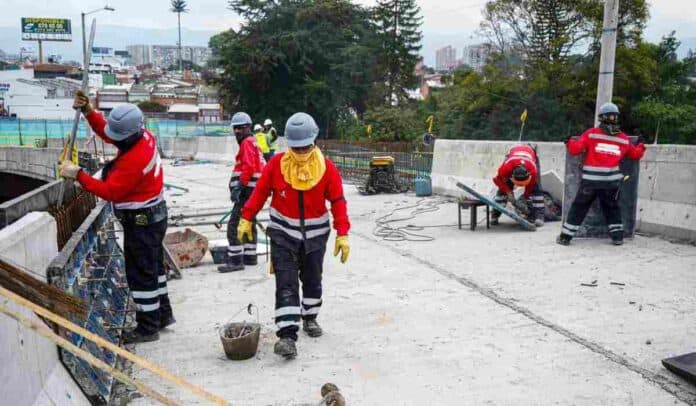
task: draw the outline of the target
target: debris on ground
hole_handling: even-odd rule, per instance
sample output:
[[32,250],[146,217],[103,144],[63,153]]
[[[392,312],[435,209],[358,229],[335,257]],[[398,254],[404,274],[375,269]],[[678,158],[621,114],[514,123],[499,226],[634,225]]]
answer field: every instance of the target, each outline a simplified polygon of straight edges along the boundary
[[178,231],[179,232],[170,233],[165,236],[164,243],[174,259],[178,268],[187,268],[198,264],[205,254],[208,248],[208,242],[207,238],[187,227],[184,232]]

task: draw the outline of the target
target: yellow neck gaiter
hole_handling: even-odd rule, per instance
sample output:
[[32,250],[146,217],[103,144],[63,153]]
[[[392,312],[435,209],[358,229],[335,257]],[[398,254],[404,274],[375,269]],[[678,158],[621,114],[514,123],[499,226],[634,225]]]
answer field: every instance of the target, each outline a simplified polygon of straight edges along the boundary
[[315,146],[310,152],[303,154],[297,154],[290,149],[282,157],[280,163],[281,172],[285,181],[291,185],[295,190],[305,191],[311,189],[319,183],[323,176],[326,170],[326,165],[324,157],[319,148]]

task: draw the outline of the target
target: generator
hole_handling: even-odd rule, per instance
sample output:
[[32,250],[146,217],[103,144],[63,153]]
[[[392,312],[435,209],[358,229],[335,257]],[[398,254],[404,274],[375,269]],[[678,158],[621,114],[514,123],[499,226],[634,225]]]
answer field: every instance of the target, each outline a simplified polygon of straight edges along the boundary
[[360,193],[367,195],[382,193],[399,193],[408,190],[397,181],[394,166],[395,159],[390,156],[376,156],[371,159],[369,173],[365,185],[359,188]]

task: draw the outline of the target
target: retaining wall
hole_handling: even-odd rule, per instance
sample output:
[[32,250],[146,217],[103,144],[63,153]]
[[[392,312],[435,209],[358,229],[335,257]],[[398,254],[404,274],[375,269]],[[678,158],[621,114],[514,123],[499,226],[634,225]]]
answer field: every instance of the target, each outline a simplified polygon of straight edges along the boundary
[[[88,401],[60,362],[55,344],[6,316],[0,313],[0,366],[0,391],[3,405],[90,405]],[[0,256],[39,274],[31,275],[38,278],[43,275],[48,264],[57,253],[56,228],[55,219],[45,212],[32,212],[0,231]],[[33,312],[10,302],[7,306],[32,321],[43,323]]]
[[[658,234],[673,238],[696,242],[696,146],[672,145],[649,146],[645,156],[640,163],[637,224],[639,231]],[[435,144],[432,176],[433,192],[453,196],[460,196],[461,192],[449,178],[453,176],[484,194],[492,194],[495,190],[492,180],[506,153],[516,143],[500,141],[443,140],[437,140]],[[565,146],[561,143],[538,142],[538,151],[542,172],[553,170],[563,179],[565,175]]]

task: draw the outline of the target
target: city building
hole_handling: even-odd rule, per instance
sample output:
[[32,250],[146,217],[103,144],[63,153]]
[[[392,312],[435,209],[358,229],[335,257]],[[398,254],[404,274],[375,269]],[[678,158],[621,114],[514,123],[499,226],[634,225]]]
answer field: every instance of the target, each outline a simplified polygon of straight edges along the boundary
[[485,65],[488,57],[490,53],[490,46],[486,44],[467,45],[463,50],[462,63],[471,67],[475,70],[480,72]]
[[3,108],[9,116],[21,119],[63,119],[68,120],[73,118],[75,114],[72,105],[75,90],[79,89],[79,81],[65,78],[48,78],[36,79],[34,69],[0,70],[0,83],[7,84],[7,90],[0,94],[2,100]]
[[130,56],[132,64],[137,66],[142,65],[150,64],[153,62],[152,51],[152,45],[130,45],[126,47],[126,50]]
[[436,70],[441,71],[453,70],[456,66],[456,48],[448,45],[447,47],[441,48],[436,51]]

